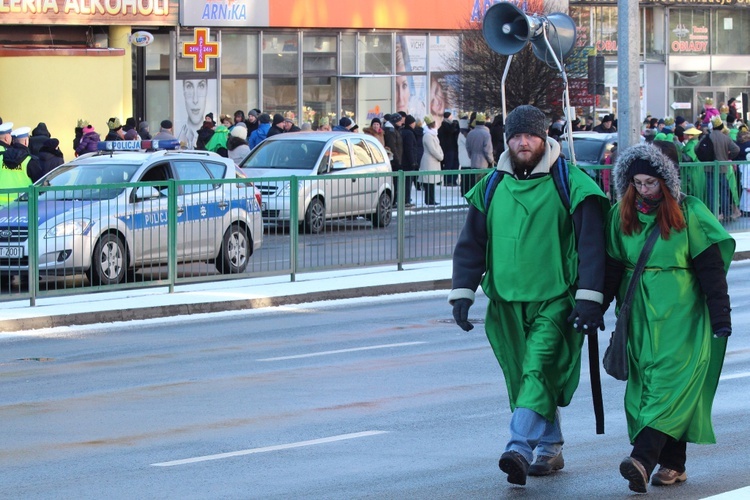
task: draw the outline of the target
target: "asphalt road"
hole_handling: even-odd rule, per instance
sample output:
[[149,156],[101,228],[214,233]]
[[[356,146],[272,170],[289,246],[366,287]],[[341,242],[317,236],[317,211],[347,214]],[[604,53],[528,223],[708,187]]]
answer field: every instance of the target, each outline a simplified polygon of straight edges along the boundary
[[[496,464],[506,439],[510,413],[502,377],[481,329],[484,299],[470,311],[479,326],[467,334],[454,325],[443,292],[425,292],[379,299],[363,299],[162,320],[59,329],[0,338],[0,419],[3,429],[0,445],[0,498],[446,498],[623,498],[631,495],[616,468],[629,449],[622,406],[624,384],[604,376],[606,435],[595,435],[586,362],[580,387],[571,406],[563,410],[566,469],[548,478],[530,478],[526,488],[510,486]],[[688,446],[688,482],[674,487],[657,489],[661,498],[700,498],[750,485],[750,461],[744,447],[750,428],[747,383],[750,372],[748,289],[750,266],[740,264],[731,271],[735,327],[713,413],[719,446]],[[602,352],[607,339],[599,339]]]

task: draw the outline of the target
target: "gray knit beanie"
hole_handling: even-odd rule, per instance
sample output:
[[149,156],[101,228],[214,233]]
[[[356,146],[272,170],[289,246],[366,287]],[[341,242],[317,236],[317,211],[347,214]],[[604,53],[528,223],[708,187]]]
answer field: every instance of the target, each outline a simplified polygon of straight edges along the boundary
[[546,118],[543,112],[534,106],[528,105],[522,105],[517,107],[509,113],[505,122],[505,130],[506,138],[509,139],[518,134],[524,133],[534,135],[541,138],[546,141],[547,137],[546,126]]

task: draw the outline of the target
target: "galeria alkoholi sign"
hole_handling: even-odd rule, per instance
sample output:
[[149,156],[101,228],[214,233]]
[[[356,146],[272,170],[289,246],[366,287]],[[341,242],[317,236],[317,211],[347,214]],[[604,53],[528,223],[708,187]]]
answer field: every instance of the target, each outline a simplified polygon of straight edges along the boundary
[[0,24],[45,24],[78,25],[149,25],[170,26],[178,24],[179,0],[0,0]]

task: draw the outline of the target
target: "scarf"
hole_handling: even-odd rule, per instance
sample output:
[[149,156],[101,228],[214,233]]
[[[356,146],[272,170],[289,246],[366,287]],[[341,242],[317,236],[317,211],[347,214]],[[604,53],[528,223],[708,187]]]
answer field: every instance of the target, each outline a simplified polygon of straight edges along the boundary
[[656,210],[660,205],[663,199],[663,194],[660,190],[657,195],[647,198],[642,196],[640,192],[636,192],[635,208],[640,212],[646,214],[650,213]]

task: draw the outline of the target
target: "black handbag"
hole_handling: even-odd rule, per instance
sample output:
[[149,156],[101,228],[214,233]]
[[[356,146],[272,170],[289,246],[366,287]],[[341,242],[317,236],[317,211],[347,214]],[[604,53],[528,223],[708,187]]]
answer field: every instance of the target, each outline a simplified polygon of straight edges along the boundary
[[660,228],[657,224],[649,236],[643,248],[635,267],[624,298],[620,306],[619,314],[617,318],[614,332],[612,332],[609,345],[605,351],[603,359],[603,365],[606,373],[618,380],[626,381],[628,377],[628,364],[627,345],[629,321],[635,288],[645,267],[646,262],[660,233]]

